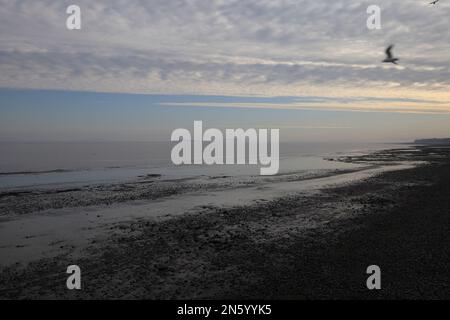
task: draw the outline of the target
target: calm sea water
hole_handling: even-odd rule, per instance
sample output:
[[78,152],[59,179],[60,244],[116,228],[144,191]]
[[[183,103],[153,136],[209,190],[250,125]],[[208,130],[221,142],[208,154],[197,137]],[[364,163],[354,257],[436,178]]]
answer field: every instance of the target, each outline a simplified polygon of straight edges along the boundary
[[[35,185],[46,185],[66,183],[84,183],[133,179],[139,176],[149,174],[159,174],[170,177],[225,175],[237,176],[246,175],[258,175],[260,166],[256,165],[192,165],[174,166],[171,162],[170,155],[173,144],[162,142],[87,142],[53,143],[0,143],[0,188],[21,187]],[[366,153],[371,151],[393,147],[385,144],[346,144],[324,143],[280,143],[280,173],[326,169],[334,169],[351,168],[355,165],[323,160],[325,157],[335,156],[345,154]]]

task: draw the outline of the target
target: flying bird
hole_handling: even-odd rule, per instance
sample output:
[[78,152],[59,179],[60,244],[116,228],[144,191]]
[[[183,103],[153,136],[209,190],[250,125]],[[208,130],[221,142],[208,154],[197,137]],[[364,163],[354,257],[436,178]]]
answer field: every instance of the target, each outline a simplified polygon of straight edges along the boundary
[[429,3],[433,5],[434,5],[441,0],[435,0]]
[[386,52],[386,58],[381,62],[388,63],[392,63],[397,65],[398,58],[394,58],[391,51],[392,51],[393,45],[391,45],[386,49],[385,54]]

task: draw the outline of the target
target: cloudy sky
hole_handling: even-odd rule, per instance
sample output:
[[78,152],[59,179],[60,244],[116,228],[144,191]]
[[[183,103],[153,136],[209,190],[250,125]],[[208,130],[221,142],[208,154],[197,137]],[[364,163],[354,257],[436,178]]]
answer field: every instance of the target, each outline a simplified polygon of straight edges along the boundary
[[[34,118],[45,117],[56,104],[60,108],[68,108],[57,92],[73,92],[71,108],[80,108],[81,103],[108,112],[99,106],[98,99],[109,93],[123,103],[122,108],[132,112],[137,98],[130,94],[144,94],[149,96],[142,110],[134,109],[137,118],[148,107],[146,115],[153,119],[165,112],[185,112],[195,116],[198,109],[205,110],[204,117],[214,119],[216,114],[228,112],[245,123],[266,123],[263,117],[279,119],[270,125],[303,130],[292,135],[340,136],[346,139],[363,131],[372,139],[410,139],[415,135],[436,136],[450,135],[450,1],[442,0],[435,6],[429,5],[427,0],[378,1],[329,0],[95,0],[52,1],[48,0],[0,0],[0,84],[1,140],[12,139],[16,136],[25,139],[33,126],[39,131],[39,123],[28,119],[27,107],[43,111]],[[66,30],[66,8],[72,4],[81,6],[82,30]],[[382,30],[370,30],[366,27],[367,7],[374,4],[381,6]],[[385,46],[395,43],[394,54],[400,58],[400,66],[382,64]],[[133,132],[128,138],[144,139],[145,133]],[[52,123],[46,122],[47,137],[60,131],[51,131]],[[89,95],[82,92],[101,92],[101,95]],[[384,133],[376,132],[384,124]],[[73,128],[74,139],[80,137]],[[372,131],[368,127],[375,120]]]

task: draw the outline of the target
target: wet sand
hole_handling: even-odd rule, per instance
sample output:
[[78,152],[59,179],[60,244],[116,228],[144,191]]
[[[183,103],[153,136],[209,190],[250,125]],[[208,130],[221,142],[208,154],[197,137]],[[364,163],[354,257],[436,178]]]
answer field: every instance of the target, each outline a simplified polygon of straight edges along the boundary
[[[18,254],[2,266],[0,278],[0,298],[66,299],[113,298],[145,299],[239,298],[311,299],[384,298],[448,298],[450,227],[450,149],[417,148],[412,151],[398,150],[377,152],[369,156],[348,157],[333,160],[364,163],[365,167],[356,171],[328,173],[310,179],[285,177],[278,181],[250,183],[242,186],[218,184],[215,178],[213,188],[189,182],[203,187],[188,189],[176,194],[156,196],[151,200],[137,197],[132,207],[128,201],[111,201],[115,205],[64,206],[42,209],[38,214],[21,209],[6,215],[0,223],[3,235],[5,230],[18,230],[16,238],[10,234],[2,239],[23,239],[13,248],[2,240],[2,258],[23,250],[23,260]],[[83,290],[75,292],[65,289],[66,267],[72,264],[78,264],[82,271]],[[382,272],[382,290],[370,291],[365,288],[366,267],[373,264],[380,265]],[[80,244],[68,237],[64,222],[71,228],[78,223]],[[30,233],[27,240],[21,224],[48,226]],[[56,226],[63,241],[48,246]],[[188,197],[167,209],[168,198]],[[81,213],[86,219],[67,219]],[[86,199],[97,199],[99,195],[94,192]],[[33,252],[37,258],[27,261]],[[41,223],[32,223],[33,219],[40,219]],[[8,208],[7,200],[1,203]],[[54,224],[59,217],[61,224]],[[406,167],[404,161],[411,161]]]

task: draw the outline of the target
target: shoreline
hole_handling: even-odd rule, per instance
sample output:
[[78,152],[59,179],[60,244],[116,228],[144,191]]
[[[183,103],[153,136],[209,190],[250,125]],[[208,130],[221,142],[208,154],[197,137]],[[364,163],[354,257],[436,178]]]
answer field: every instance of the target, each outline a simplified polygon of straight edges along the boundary
[[[284,196],[233,206],[206,205],[167,219],[149,219],[139,218],[108,224],[109,230],[106,237],[93,240],[84,251],[71,255],[75,248],[66,248],[66,253],[32,262],[27,267],[13,266],[4,268],[0,280],[0,297],[65,298],[147,298],[151,299],[220,298],[320,298],[330,291],[336,293],[336,289],[323,287],[329,280],[325,274],[320,274],[325,282],[318,281],[316,276],[298,279],[303,284],[296,289],[287,280],[298,277],[292,267],[304,261],[324,260],[320,256],[333,255],[328,264],[318,262],[312,263],[310,272],[314,269],[329,268],[331,277],[336,260],[343,265],[349,264],[330,252],[325,246],[339,246],[346,242],[347,246],[359,244],[349,240],[360,232],[360,228],[368,228],[368,221],[373,220],[372,213],[391,202],[375,201],[369,197],[380,199],[395,197],[395,192],[405,187],[414,189],[410,182],[403,179],[406,171],[412,176],[448,160],[448,154],[442,155],[445,151],[440,151],[441,159],[420,148],[413,158],[416,162],[427,161],[431,163],[399,171],[375,172],[364,179],[332,186],[325,183],[313,193],[308,187],[303,195],[296,184],[293,193],[281,192]],[[65,281],[53,286],[47,285],[29,270],[38,270],[46,276],[65,279],[64,266],[74,263],[84,267],[88,274],[83,280],[91,283],[87,289],[80,293],[75,293],[64,290]],[[407,156],[411,160],[411,155],[391,150],[375,152],[373,162],[400,162]],[[365,276],[365,268],[357,278],[350,280],[346,274],[340,279],[336,272],[336,281],[355,280]],[[38,288],[28,289],[26,283],[39,283]],[[336,297],[347,297],[342,289]],[[392,183],[379,182],[394,177]],[[274,290],[265,291],[266,283]],[[357,289],[352,294],[365,294]],[[260,194],[265,192],[263,187],[257,190]],[[314,291],[311,282],[319,288]],[[283,181],[280,185],[294,183]],[[355,191],[361,199],[354,197]],[[115,287],[108,283],[113,280]],[[313,252],[323,252],[319,256]],[[339,268],[335,272],[344,271]]]
[[[149,175],[133,181],[112,184],[90,185],[78,188],[73,186],[55,189],[29,189],[18,191],[8,191],[0,193],[0,226],[3,230],[0,236],[0,267],[15,264],[24,264],[38,260],[42,257],[51,258],[68,253],[75,257],[82,256],[84,249],[95,243],[107,242],[109,237],[115,233],[111,231],[118,224],[132,223],[136,220],[146,219],[152,221],[168,219],[188,213],[196,213],[211,210],[257,205],[279,199],[301,194],[304,198],[318,192],[329,185],[337,185],[361,180],[385,171],[404,169],[415,164],[409,161],[407,165],[403,161],[376,163],[367,162],[352,169],[330,170],[321,170],[313,172],[300,172],[280,174],[275,176],[250,176],[237,178],[228,176],[210,177],[200,177],[174,180],[160,180],[160,176]],[[355,162],[344,159],[334,159],[338,161]]]

